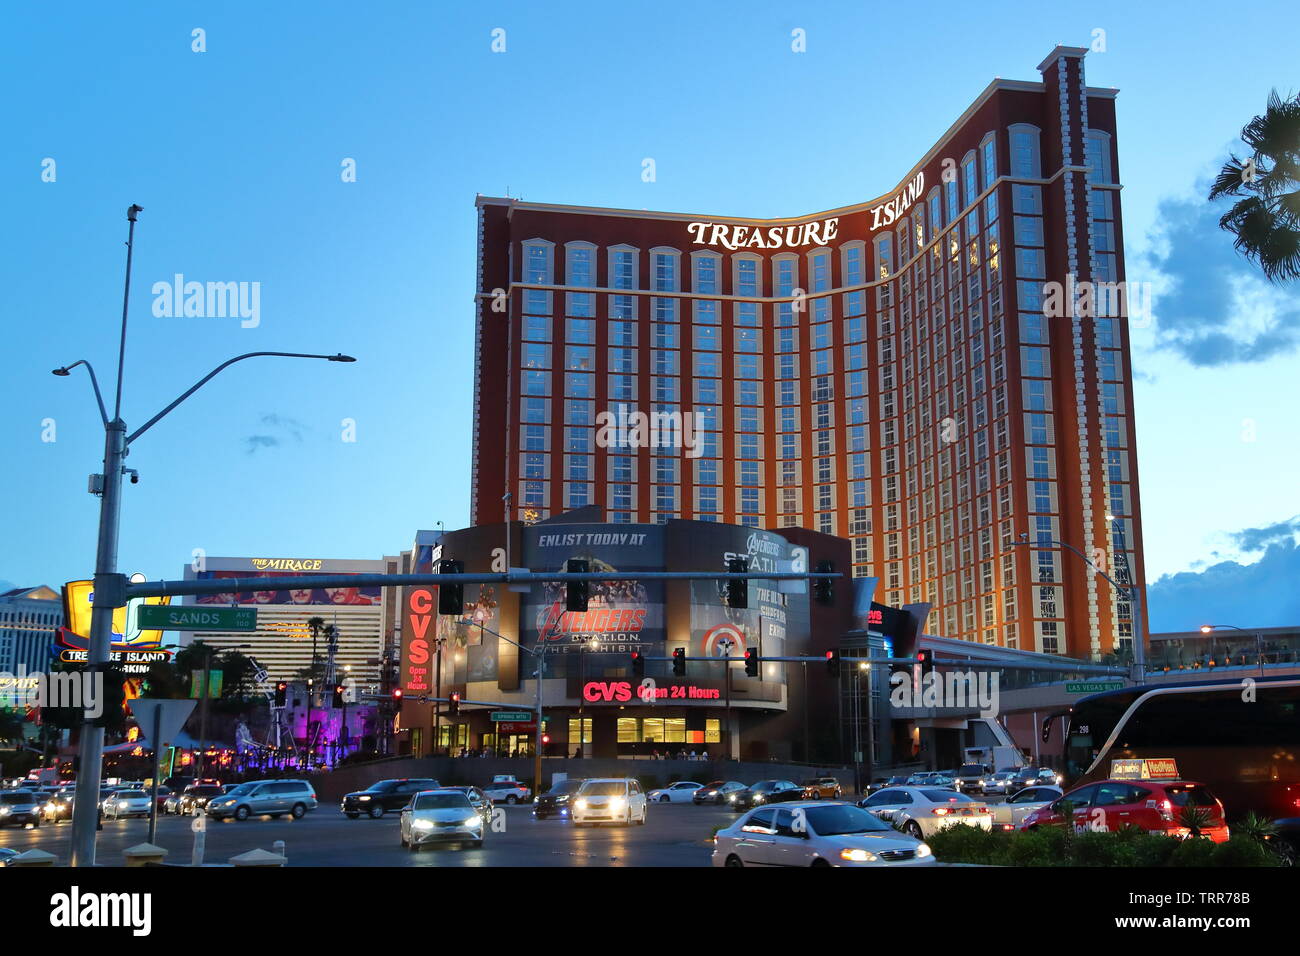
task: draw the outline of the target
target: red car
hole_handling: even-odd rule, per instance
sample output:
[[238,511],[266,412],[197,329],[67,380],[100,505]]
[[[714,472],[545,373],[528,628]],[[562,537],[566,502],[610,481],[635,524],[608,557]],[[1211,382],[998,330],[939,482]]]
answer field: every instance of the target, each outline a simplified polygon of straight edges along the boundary
[[1148,832],[1183,838],[1191,835],[1182,818],[1184,809],[1190,807],[1204,812],[1209,820],[1200,829],[1201,835],[1217,843],[1226,841],[1229,836],[1223,806],[1203,784],[1189,781],[1140,779],[1134,780],[1109,779],[1079,787],[1028,815],[1021,821],[1019,829],[1030,830],[1040,826],[1063,826],[1066,822],[1060,811],[1062,802],[1069,801],[1073,804],[1073,825],[1076,831],[1115,831],[1127,826],[1136,826]]

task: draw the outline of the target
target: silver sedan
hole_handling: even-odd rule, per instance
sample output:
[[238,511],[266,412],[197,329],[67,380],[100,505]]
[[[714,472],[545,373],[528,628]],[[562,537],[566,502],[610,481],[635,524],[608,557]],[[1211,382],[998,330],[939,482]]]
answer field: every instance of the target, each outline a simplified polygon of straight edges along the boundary
[[132,816],[149,816],[152,806],[152,799],[149,793],[142,790],[119,790],[106,799],[103,804],[104,817],[115,819]]
[[716,834],[712,862],[713,866],[930,866],[937,862],[927,844],[895,829],[851,804],[820,800],[755,808]]
[[1062,789],[1056,786],[1036,786],[1022,789],[1013,794],[1004,801],[990,806],[993,813],[994,829],[1009,830],[1018,829],[1022,820],[1032,812],[1060,798],[1063,794]]
[[410,804],[401,811],[400,830],[400,843],[414,851],[428,843],[470,843],[477,847],[482,847],[485,823],[465,792],[456,790],[420,791],[413,796]]

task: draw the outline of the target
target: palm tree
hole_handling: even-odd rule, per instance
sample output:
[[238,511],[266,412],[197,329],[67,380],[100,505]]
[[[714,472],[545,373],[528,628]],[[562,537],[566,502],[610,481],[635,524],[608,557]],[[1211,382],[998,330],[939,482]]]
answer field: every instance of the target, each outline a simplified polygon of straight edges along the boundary
[[1265,113],[1255,117],[1242,129],[1241,139],[1253,152],[1244,162],[1233,153],[1229,162],[1224,164],[1209,193],[1211,201],[1228,196],[1241,197],[1220,220],[1221,228],[1235,234],[1234,248],[1258,264],[1270,282],[1300,279],[1300,95],[1284,101],[1275,90],[1270,93]]

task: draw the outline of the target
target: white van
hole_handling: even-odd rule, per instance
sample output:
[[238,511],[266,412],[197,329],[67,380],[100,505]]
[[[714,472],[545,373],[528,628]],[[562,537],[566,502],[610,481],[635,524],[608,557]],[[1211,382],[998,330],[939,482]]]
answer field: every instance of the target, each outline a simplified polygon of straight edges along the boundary
[[633,821],[642,826],[646,823],[648,800],[638,780],[630,778],[596,778],[586,780],[573,798],[570,817],[575,826],[603,823],[619,823],[630,825]]

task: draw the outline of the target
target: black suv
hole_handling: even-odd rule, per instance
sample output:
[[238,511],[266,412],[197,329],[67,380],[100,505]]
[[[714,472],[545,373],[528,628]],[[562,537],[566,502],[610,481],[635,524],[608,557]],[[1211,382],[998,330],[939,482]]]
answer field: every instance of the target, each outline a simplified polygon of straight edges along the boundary
[[545,819],[551,816],[569,816],[569,804],[583,784],[583,779],[568,778],[553,784],[552,788],[547,792],[538,796],[535,802],[534,815],[536,819]]
[[438,780],[427,778],[402,778],[378,781],[366,790],[349,793],[344,796],[341,803],[341,810],[350,819],[355,819],[364,813],[374,819],[380,818],[387,812],[396,812],[406,807],[415,793],[426,790],[440,789]]

